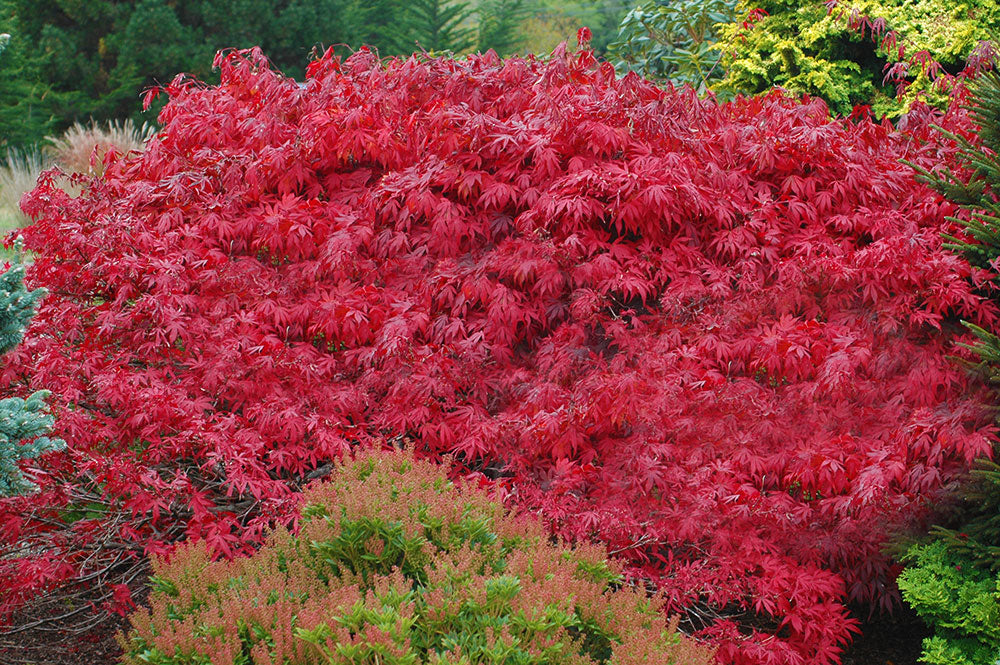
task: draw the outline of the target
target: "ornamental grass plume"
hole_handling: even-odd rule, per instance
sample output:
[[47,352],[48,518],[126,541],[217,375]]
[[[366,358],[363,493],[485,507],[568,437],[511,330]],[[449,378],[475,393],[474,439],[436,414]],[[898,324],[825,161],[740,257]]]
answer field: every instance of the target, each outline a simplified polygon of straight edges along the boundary
[[0,165],[0,232],[22,227],[31,222],[30,218],[22,212],[19,206],[20,200],[25,193],[31,191],[35,186],[39,175],[46,166],[41,155],[35,151],[23,151],[9,150],[5,160]]
[[45,149],[46,156],[53,162],[71,173],[80,173],[100,176],[104,170],[103,159],[109,148],[113,148],[117,153],[122,154],[132,151],[142,151],[146,142],[154,132],[154,128],[145,123],[137,127],[129,118],[122,122],[114,121],[101,125],[94,123],[87,125],[76,123],[58,138],[52,137],[49,144]]

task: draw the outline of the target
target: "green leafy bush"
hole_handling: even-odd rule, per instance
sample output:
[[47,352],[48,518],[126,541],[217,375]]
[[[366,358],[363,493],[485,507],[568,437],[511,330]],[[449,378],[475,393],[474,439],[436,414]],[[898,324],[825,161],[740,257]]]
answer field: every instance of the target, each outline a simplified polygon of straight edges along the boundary
[[[934,85],[938,72],[934,62],[941,64],[944,72],[957,73],[982,40],[988,40],[1000,27],[1000,5],[994,0],[850,0],[829,6],[817,0],[741,0],[736,10],[740,17],[758,9],[755,23],[738,19],[720,28],[719,44],[726,77],[716,86],[724,93],[757,93],[778,85],[794,93],[823,97],[834,111],[845,115],[857,104],[869,104],[877,114],[894,116],[906,110],[914,98],[921,96],[934,103],[945,97]],[[898,100],[893,75],[908,79],[907,93]]]
[[168,563],[155,562],[150,607],[134,613],[128,638],[121,637],[126,663],[137,665],[315,663],[400,665],[416,663],[475,663],[559,664],[616,663],[709,664],[712,653],[683,636],[661,615],[659,602],[639,590],[620,586],[620,577],[602,549],[587,546],[571,550],[552,545],[539,523],[514,518],[481,490],[453,485],[439,466],[415,460],[410,452],[363,452],[335,468],[330,480],[305,492],[300,534],[276,530],[263,548],[250,558],[212,562],[203,543],[181,547]]
[[733,19],[736,0],[647,0],[626,14],[619,27],[618,39],[608,47],[608,55],[619,71],[632,70],[651,80],[670,81],[676,84],[690,84],[697,88],[707,86],[709,81],[720,77],[724,71],[719,66],[719,53],[715,48],[717,24],[727,23]]

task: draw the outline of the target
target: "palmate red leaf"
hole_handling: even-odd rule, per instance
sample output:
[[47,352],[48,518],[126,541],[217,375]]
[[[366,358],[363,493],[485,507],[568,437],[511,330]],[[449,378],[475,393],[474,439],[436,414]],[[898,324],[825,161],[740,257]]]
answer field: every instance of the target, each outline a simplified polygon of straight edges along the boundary
[[[628,574],[657,582],[674,612],[687,612],[727,663],[833,663],[854,629],[845,600],[891,605],[893,569],[880,547],[894,525],[913,518],[989,444],[992,431],[981,391],[948,356],[960,352],[958,318],[991,326],[998,313],[972,290],[973,269],[941,248],[953,208],[914,180],[901,157],[929,167],[954,152],[916,111],[903,132],[861,116],[850,122],[829,119],[822,104],[772,95],[720,105],[684,91],[661,91],[631,74],[619,80],[588,57],[427,59],[381,61],[365,50],[342,62],[329,53],[311,65],[304,87],[271,71],[257,50],[221,56],[219,86],[172,85],[160,132],[142,155],[117,160],[82,196],[70,199],[46,176],[24,205],[40,222],[22,231],[35,258],[28,280],[50,290],[26,338],[3,370],[4,381],[50,389],[68,453],[39,460],[44,501],[58,505],[58,488],[97,477],[109,502],[146,519],[116,533],[160,553],[177,537],[204,538],[222,556],[245,551],[276,521],[294,523],[295,491],[353,444],[413,439],[427,456],[457,455],[457,475],[498,478],[497,491],[516,507],[541,513],[559,537],[602,540],[628,564]],[[0,550],[35,537],[73,563],[79,535],[22,515],[23,503],[0,501]],[[70,574],[43,560],[0,563],[0,610]],[[935,121],[960,130],[969,122],[958,110]],[[37,583],[15,572],[39,570]]]

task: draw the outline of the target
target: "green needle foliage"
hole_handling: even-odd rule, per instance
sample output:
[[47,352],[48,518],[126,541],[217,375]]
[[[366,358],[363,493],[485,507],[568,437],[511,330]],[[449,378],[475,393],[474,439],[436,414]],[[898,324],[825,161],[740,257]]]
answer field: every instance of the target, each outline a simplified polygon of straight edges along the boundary
[[412,27],[410,34],[417,46],[431,52],[451,51],[456,53],[466,51],[475,44],[474,31],[470,26],[470,19],[474,16],[474,11],[469,2],[458,2],[446,0],[410,0],[408,21]]
[[[48,391],[38,391],[26,399],[14,397],[0,400],[0,497],[22,494],[32,491],[35,487],[23,474],[19,466],[19,461],[37,457],[45,453],[65,448],[64,442],[47,438],[53,423],[53,418],[48,412],[45,402]],[[0,276],[0,355],[5,354],[22,342],[24,331],[33,315],[38,301],[45,293],[44,289],[28,291],[23,284],[24,266],[17,263]]]
[[[960,159],[967,167],[966,172],[958,173],[945,170],[933,172],[911,165],[919,172],[919,177],[948,199],[969,211],[968,218],[951,218],[965,229],[963,238],[948,236],[947,248],[964,256],[971,264],[984,269],[996,270],[996,263],[1000,255],[1000,204],[995,193],[1000,190],[1000,118],[1000,72],[990,71],[980,75],[972,85],[972,96],[967,108],[973,120],[980,129],[976,141],[948,132],[943,132],[958,143]],[[1000,340],[995,333],[970,324],[966,324],[981,342],[975,347],[983,362],[981,368],[994,380],[1000,380]]]
[[[982,459],[963,492],[959,529],[932,528],[930,541],[913,546],[904,559],[910,564],[897,581],[904,598],[935,630],[935,635],[925,640],[922,661],[932,665],[992,665],[1000,661],[1000,464]],[[1000,253],[1000,210],[996,194],[1000,185],[1000,74],[994,71],[980,75],[972,85],[972,101],[967,107],[979,129],[977,141],[949,133],[959,143],[963,172],[918,170],[921,178],[949,199],[971,212],[965,218],[953,218],[965,228],[963,237],[949,237],[949,248],[964,255],[972,264],[993,270]],[[967,324],[980,341],[971,348],[980,355],[980,367],[992,381],[1000,383],[1000,338],[994,332]]]
[[925,640],[922,661],[931,665],[994,665],[1000,658],[1000,465],[983,459],[963,497],[966,520],[960,530],[934,527],[931,541],[913,546],[904,559],[909,565],[899,577],[898,583],[904,598],[924,620],[935,627],[935,635]]
[[0,141],[0,154],[5,153],[11,148],[30,146],[52,131],[55,125],[58,108],[63,99],[52,93],[51,87],[43,82],[35,52],[30,47],[30,40],[22,33],[15,30],[12,9],[6,0],[0,0],[0,32],[4,36],[0,41]]
[[478,37],[475,50],[482,52],[492,49],[501,55],[505,55],[515,51],[520,43],[519,31],[522,22],[528,14],[528,9],[525,0],[479,0],[479,16]]

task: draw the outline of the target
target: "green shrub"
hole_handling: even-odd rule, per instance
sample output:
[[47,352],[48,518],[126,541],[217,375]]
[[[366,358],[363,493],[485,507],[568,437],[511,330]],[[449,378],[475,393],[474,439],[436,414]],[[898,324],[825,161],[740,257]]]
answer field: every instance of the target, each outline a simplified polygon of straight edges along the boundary
[[180,548],[168,563],[155,562],[149,609],[141,609],[131,617],[132,631],[122,640],[126,663],[137,665],[308,663],[378,664],[445,663],[577,664],[596,663],[710,663],[712,653],[679,634],[662,616],[658,601],[635,589],[620,586],[618,574],[601,549],[588,546],[571,550],[553,545],[537,522],[513,518],[480,490],[455,487],[440,467],[415,460],[409,452],[364,452],[336,468],[330,480],[305,492],[300,534],[276,530],[263,548],[250,558],[211,562],[202,543]]
[[[903,559],[909,564],[897,580],[903,597],[936,632],[924,642],[923,662],[933,665],[993,665],[1000,662],[1000,466],[995,461],[981,460],[962,490],[958,514],[949,521],[961,525],[958,529],[932,528],[930,541],[912,546]],[[976,131],[967,135],[947,134],[959,145],[961,169],[934,172],[916,167],[920,178],[965,210],[962,215],[951,219],[963,230],[949,238],[948,249],[963,255],[972,265],[991,272],[995,282],[1000,251],[1000,204],[996,201],[1000,185],[1000,162],[995,158],[1000,147],[1000,74],[993,70],[976,78],[969,86],[970,99],[966,107]],[[966,323],[979,340],[972,348],[979,356],[978,372],[994,384],[1000,383],[1000,338],[992,331]],[[990,290],[985,294],[997,299],[996,291]]]
[[[933,74],[916,65],[909,67],[910,85],[902,99],[897,99],[895,83],[886,80],[885,65],[906,61],[924,51],[947,71],[955,74],[980,42],[991,38],[1000,27],[1000,4],[995,0],[848,0],[828,11],[826,3],[816,0],[740,0],[736,14],[742,16],[757,8],[767,12],[751,27],[739,19],[720,28],[719,47],[726,76],[716,87],[723,93],[757,93],[778,85],[794,93],[823,97],[836,113],[847,114],[857,104],[869,104],[878,115],[895,116],[906,110],[913,99],[920,95],[933,103],[943,101],[945,95],[933,88]],[[886,38],[890,31],[896,32],[896,40]]]
[[1000,662],[1000,575],[974,565],[962,554],[953,550],[945,540],[936,540],[930,543],[913,546],[906,556],[909,565],[898,578],[898,584],[905,600],[926,622],[935,628],[935,634],[924,640],[924,650],[920,661],[933,665],[992,665]]
[[724,74],[719,62],[720,56],[714,46],[716,39],[716,26],[733,20],[736,0],[647,0],[626,14],[620,25],[617,40],[608,46],[608,56],[619,71],[635,71],[648,79],[702,87]]
[[[0,399],[0,498],[31,492],[35,487],[22,473],[18,465],[21,460],[37,457],[48,452],[61,449],[66,445],[60,440],[49,439],[45,435],[51,431],[53,421],[44,399],[49,395],[46,391],[37,391],[26,399],[15,397]],[[24,331],[33,315],[38,301],[44,294],[44,289],[28,291],[23,284],[24,267],[19,262],[0,275],[0,355],[5,354],[21,343]]]

